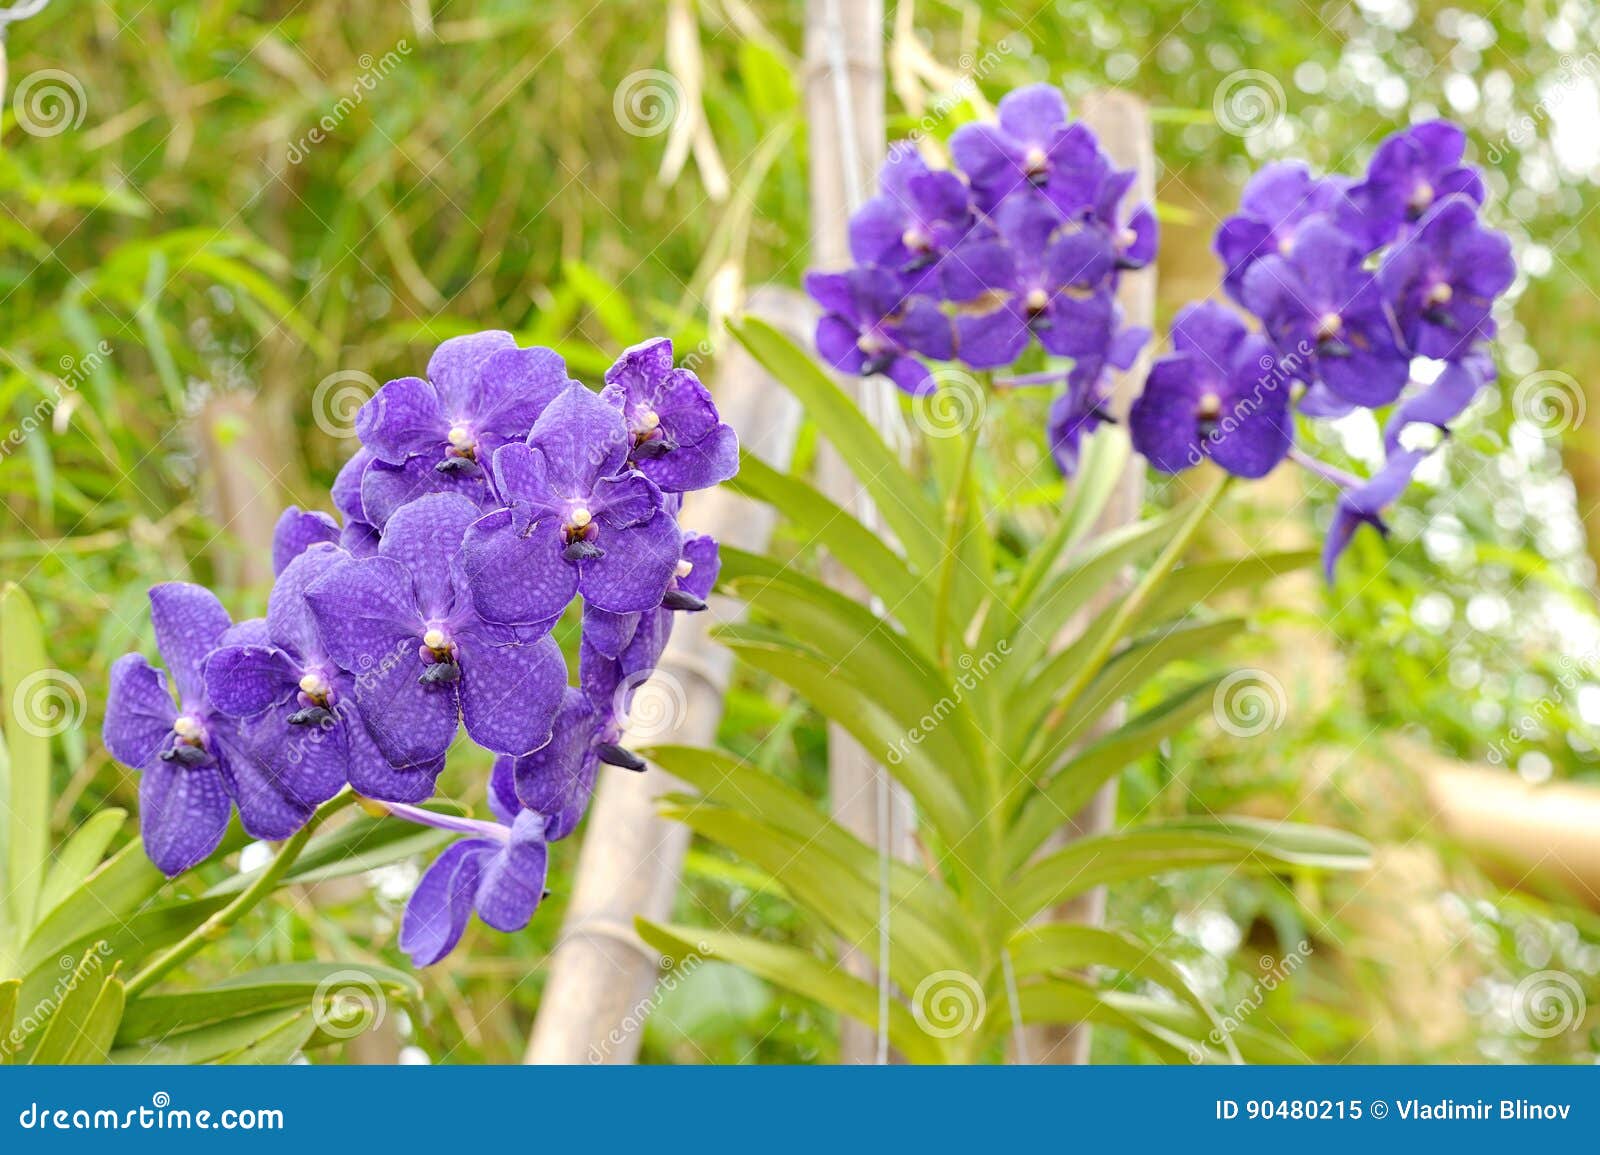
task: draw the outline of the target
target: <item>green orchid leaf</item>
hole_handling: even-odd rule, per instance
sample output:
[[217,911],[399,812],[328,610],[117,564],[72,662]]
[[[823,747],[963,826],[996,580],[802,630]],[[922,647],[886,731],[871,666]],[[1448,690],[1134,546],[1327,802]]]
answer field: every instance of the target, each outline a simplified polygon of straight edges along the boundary
[[[695,957],[722,959],[736,964],[765,979],[875,1028],[879,1009],[877,989],[833,965],[797,949],[752,938],[688,926],[659,925],[640,918],[636,928],[647,943],[681,963]],[[939,1040],[920,1029],[910,1012],[896,1000],[890,1000],[887,1026],[891,1045],[914,1063],[938,1063],[944,1059]]]

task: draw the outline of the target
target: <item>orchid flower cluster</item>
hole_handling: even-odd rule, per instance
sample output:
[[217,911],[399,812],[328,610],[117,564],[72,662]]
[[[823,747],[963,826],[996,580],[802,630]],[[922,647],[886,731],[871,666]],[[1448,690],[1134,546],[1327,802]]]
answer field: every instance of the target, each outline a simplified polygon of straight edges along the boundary
[[[1453,123],[1435,120],[1400,131],[1379,144],[1362,178],[1316,177],[1301,163],[1269,164],[1247,184],[1238,213],[1222,223],[1214,244],[1225,267],[1224,291],[1257,321],[1259,330],[1221,302],[1188,305],[1174,320],[1172,353],[1158,359],[1129,415],[1133,444],[1159,470],[1176,473],[1208,458],[1237,477],[1260,478],[1288,456],[1339,486],[1340,496],[1323,553],[1327,577],[1358,527],[1367,523],[1386,533],[1381,513],[1407,487],[1418,464],[1432,451],[1401,439],[1411,425],[1433,426],[1444,433],[1495,375],[1493,305],[1516,278],[1510,241],[1479,220],[1486,189],[1479,169],[1464,163],[1465,134]],[[1313,419],[1390,408],[1384,427],[1385,463],[1370,479],[1355,478],[1296,449],[1292,408]]]
[[1123,325],[1115,294],[1122,271],[1145,267],[1157,254],[1157,221],[1147,204],[1124,213],[1123,202],[1137,174],[1115,168],[1086,124],[1068,119],[1068,107],[1057,88],[1042,84],[1015,90],[999,101],[997,122],[963,125],[948,141],[953,170],[929,169],[911,142],[893,144],[880,177],[880,190],[849,221],[849,243],[855,266],[840,273],[810,272],[805,286],[824,311],[815,333],[819,352],[836,370],[861,375],[884,374],[913,396],[936,390],[939,382],[926,361],[954,361],[976,371],[1011,366],[1036,342],[1047,354],[1072,360],[1070,370],[1018,378],[1014,384],[1066,384],[1051,408],[1048,438],[1063,472],[1074,472],[1080,440],[1103,420],[1109,368],[1130,368],[1150,331]]
[[[1245,187],[1239,212],[1224,222],[1215,239],[1227,294],[1246,314],[1215,300],[1189,305],[1173,321],[1173,351],[1157,359],[1128,415],[1133,446],[1158,470],[1174,474],[1209,459],[1235,476],[1259,479],[1289,457],[1340,488],[1323,556],[1328,576],[1361,524],[1387,531],[1382,516],[1430,452],[1404,431],[1419,424],[1444,432],[1495,376],[1493,306],[1516,278],[1509,240],[1479,219],[1486,191],[1480,170],[1464,162],[1465,134],[1455,123],[1433,120],[1396,133],[1379,145],[1363,177],[1321,176],[1294,162],[1267,165]],[[999,101],[997,122],[963,125],[948,141],[953,169],[930,169],[908,141],[894,145],[880,176],[881,191],[853,215],[849,232],[854,268],[807,274],[807,288],[823,309],[815,337],[820,354],[840,372],[885,375],[913,396],[937,390],[941,374],[930,363],[954,362],[979,371],[1014,366],[1035,344],[1071,366],[1006,378],[1006,385],[1066,383],[1049,410],[1048,442],[1064,474],[1075,472],[1082,438],[1104,421],[1109,371],[1130,368],[1150,333],[1123,323],[1115,298],[1120,273],[1149,265],[1156,255],[1158,229],[1149,206],[1122,210],[1135,174],[1114,168],[1085,124],[1071,121],[1057,89],[1039,84],[1014,91]],[[1354,477],[1295,448],[1294,410],[1309,418],[1338,419],[1361,409],[1387,411],[1384,465],[1369,479]]]
[[[738,468],[737,440],[694,373],[675,367],[670,341],[658,338],[628,349],[609,371],[599,394],[568,377],[562,358],[547,348],[519,348],[509,332],[486,332],[447,340],[433,353],[424,378],[406,377],[385,384],[356,415],[361,447],[338,475],[330,498],[342,517],[290,507],[277,524],[273,549],[276,577],[264,618],[235,624],[212,592],[185,582],[150,590],[153,626],[166,671],[131,653],[113,665],[103,739],[114,758],[140,772],[141,827],[147,854],[170,877],[197,865],[216,850],[234,809],[245,831],[260,840],[288,839],[346,785],[383,813],[460,834],[425,872],[406,908],[399,941],[418,966],[432,964],[453,949],[473,912],[502,932],[525,927],[545,893],[548,843],[570,834],[585,812],[600,763],[641,771],[645,763],[618,743],[633,693],[652,673],[678,612],[702,611],[718,571],[717,543],[678,526],[683,493],[726,481]],[[493,821],[424,809],[460,726],[495,757],[488,792]],[[577,686],[552,632],[577,595],[582,603]]]

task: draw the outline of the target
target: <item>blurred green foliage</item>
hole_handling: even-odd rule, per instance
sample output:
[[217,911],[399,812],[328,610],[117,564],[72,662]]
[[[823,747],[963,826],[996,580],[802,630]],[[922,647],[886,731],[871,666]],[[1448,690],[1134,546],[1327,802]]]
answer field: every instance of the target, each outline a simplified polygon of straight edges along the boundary
[[[765,0],[524,4],[520,0],[58,3],[10,32],[10,81],[0,122],[0,414],[24,435],[0,454],[0,577],[21,582],[45,615],[54,657],[89,689],[86,726],[62,736],[57,833],[136,791],[94,741],[108,661],[145,639],[144,587],[181,576],[217,582],[238,617],[260,609],[265,595],[227,474],[251,456],[271,463],[245,495],[324,506],[326,486],[351,445],[341,386],[416,370],[441,337],[493,325],[563,349],[576,371],[593,376],[622,344],[664,330],[702,365],[743,285],[796,279],[807,263],[806,126],[799,114],[799,5]],[[1524,714],[1541,722],[1502,759],[1528,776],[1592,775],[1595,727],[1593,576],[1576,493],[1563,468],[1583,430],[1545,429],[1517,398],[1517,384],[1541,369],[1597,380],[1594,156],[1589,90],[1570,83],[1600,39],[1593,0],[1498,5],[1486,14],[1434,0],[1327,0],[1284,7],[1246,3],[906,0],[891,7],[890,123],[904,131],[933,109],[938,137],[979,103],[905,68],[909,45],[958,73],[984,67],[977,88],[991,100],[1018,82],[1054,79],[1072,96],[1111,83],[1145,94],[1155,108],[1164,223],[1162,315],[1215,285],[1205,245],[1254,165],[1283,155],[1349,171],[1392,126],[1441,111],[1467,123],[1526,273],[1504,327],[1502,389],[1397,516],[1390,540],[1364,539],[1331,594],[1285,612],[1329,623],[1349,676],[1321,706],[1261,743],[1202,734],[1130,776],[1124,811],[1183,810],[1294,793],[1306,754],[1327,744],[1356,750],[1374,729],[1417,728],[1460,756],[1483,759]],[[436,1061],[512,1061],[520,1052],[562,911],[557,895],[528,932],[507,939],[475,928],[446,968],[427,973],[425,1022],[402,1022],[396,1038]],[[645,1039],[646,1061],[807,1061],[834,1055],[834,1026],[809,1006],[771,991],[705,992],[727,978],[708,968],[667,1000]],[[365,887],[253,914],[208,964],[215,978],[237,965],[319,956],[395,961],[394,928],[414,867],[391,867]],[[1455,1053],[1500,1057],[1503,984],[1530,967],[1561,966],[1594,980],[1593,927],[1557,905],[1497,900],[1481,880],[1458,874],[1477,930],[1466,940],[1486,985],[1474,995],[1485,1042]],[[1224,994],[1251,978],[1224,961],[1271,923],[1275,941],[1292,942],[1305,898],[1241,884],[1121,889],[1113,916],[1135,926],[1178,926]],[[723,726],[723,741],[815,796],[823,792],[824,739],[817,719],[773,687],[741,673]],[[803,945],[822,933],[709,847],[692,854],[680,913]],[[1313,1056],[1363,1055],[1362,1003],[1320,964],[1303,972],[1315,998],[1276,998],[1267,1012]],[[707,139],[675,163],[672,125],[639,88],[669,72],[669,100],[696,73]],[[1217,126],[1217,98],[1243,69],[1281,114],[1244,137]],[[12,96],[56,69],[66,111],[42,133]],[[1027,400],[1004,418],[1024,467],[1039,462]],[[484,766],[463,755],[444,786],[469,795]],[[1059,489],[1042,480],[1017,508],[1053,506]],[[1328,448],[1364,464],[1360,430]],[[576,846],[559,847],[552,877],[570,879]],[[1337,819],[1366,832],[1372,814],[1349,806]],[[1326,496],[1312,492],[1304,514],[1320,519]]]

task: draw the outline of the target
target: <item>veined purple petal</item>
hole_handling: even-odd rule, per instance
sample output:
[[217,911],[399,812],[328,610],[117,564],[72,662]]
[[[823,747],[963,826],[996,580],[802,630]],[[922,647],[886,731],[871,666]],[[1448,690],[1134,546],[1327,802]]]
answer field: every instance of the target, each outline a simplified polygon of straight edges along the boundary
[[271,742],[257,730],[253,732],[254,740],[247,743],[240,733],[223,733],[213,729],[213,739],[218,748],[218,766],[228,792],[239,812],[241,825],[254,838],[276,841],[290,837],[306,823],[314,807],[298,800],[286,785],[262,762],[262,756],[271,752]]
[[490,498],[483,466],[477,466],[475,472],[441,472],[435,467],[440,458],[417,456],[398,466],[375,459],[362,474],[362,504],[373,525],[382,530],[397,511],[414,501],[431,494],[453,494],[477,503],[485,502]]
[[485,862],[475,899],[478,915],[486,925],[506,933],[518,931],[526,927],[543,897],[548,864],[544,817],[529,811],[521,811],[513,822],[509,841],[506,847]]
[[401,563],[388,556],[346,560],[307,587],[305,596],[311,608],[325,651],[342,668],[359,675],[414,647],[414,641],[424,628],[415,600],[411,576]]
[[283,650],[273,646],[238,645],[219,648],[210,655],[205,668],[206,695],[212,707],[228,715],[246,717],[260,713],[275,704],[288,700],[295,691],[298,674],[294,661]]
[[303,510],[296,506],[290,506],[283,512],[275,526],[273,541],[273,562],[275,574],[281,574],[286,566],[313,544],[339,541],[340,527],[332,516],[324,512]]
[[450,845],[424,873],[406,907],[402,922],[399,944],[417,967],[432,965],[448,955],[459,941],[471,916],[482,865],[499,850],[495,843],[484,839],[466,839]]
[[363,445],[377,458],[395,465],[403,465],[410,456],[435,453],[443,443],[448,430],[448,421],[438,393],[432,384],[417,377],[403,377],[387,383],[363,404],[356,417],[356,432]]
[[1046,146],[1052,141],[1056,132],[1065,126],[1068,113],[1067,105],[1059,89],[1052,85],[1040,83],[1015,89],[1002,98],[997,107],[998,124],[1009,136],[1026,145]]
[[170,582],[152,587],[149,592],[152,618],[158,648],[184,701],[203,701],[204,688],[203,671],[204,661],[231,623],[227,613],[212,592],[192,583]]
[[546,408],[533,428],[528,442],[543,458],[548,483],[558,491],[574,490],[578,495],[586,494],[595,477],[614,475],[620,471],[627,456],[630,440],[623,416],[615,407],[581,384],[574,382],[565,388]]
[[534,642],[491,645],[470,634],[460,638],[461,660],[460,696],[463,719],[470,738],[493,752],[519,756],[534,751],[549,741],[552,723],[566,686],[566,666],[558,644],[548,635]]
[[579,562],[578,590],[587,602],[613,613],[633,613],[653,608],[661,603],[680,557],[681,534],[673,520],[662,511],[643,524],[616,529],[604,528],[596,539],[604,552],[601,556]]
[[444,767],[444,757],[406,767],[392,767],[376,745],[358,711],[353,709],[341,713],[339,728],[343,736],[348,757],[347,776],[351,787],[362,796],[389,802],[416,803],[433,796],[437,779]]
[[513,440],[524,440],[547,405],[568,385],[567,369],[563,358],[553,350],[541,347],[500,348],[490,354],[482,363],[472,410],[472,426],[478,437],[479,460],[483,461],[500,445]]
[[585,643],[592,646],[609,657],[616,658],[631,639],[640,619],[639,613],[613,614],[586,603],[582,614],[582,636]]
[[205,860],[219,846],[230,815],[230,803],[220,770],[215,763],[193,766],[157,759],[143,767],[140,780],[140,828],[147,857],[168,877],[175,877]]
[[331,488],[330,495],[336,508],[344,518],[347,524],[353,522],[371,522],[364,512],[361,500],[361,488],[363,474],[374,458],[371,452],[363,447],[357,450],[346,462],[337,475]]
[[400,563],[409,573],[415,594],[415,605],[425,619],[448,616],[456,603],[452,569],[467,528],[480,517],[480,509],[472,502],[456,494],[435,494],[420,498],[397,511],[386,525],[378,556]]
[[463,540],[460,563],[476,612],[488,621],[516,625],[533,625],[552,621],[560,614],[578,590],[579,566],[564,559],[561,524],[551,516],[521,526],[509,509],[488,514],[470,526]]
[[680,444],[678,448],[660,457],[638,462],[638,468],[663,491],[675,493],[690,492],[711,487],[729,479],[737,473],[739,461],[739,442],[735,430],[729,425],[719,424],[704,438],[689,444]]
[[102,737],[105,747],[119,763],[134,769],[142,769],[151,763],[169,736],[178,713],[163,671],[155,670],[141,654],[126,654],[112,664]]
[[314,615],[304,595],[316,581],[342,564],[350,555],[340,548],[320,543],[295,558],[277,578],[268,600],[267,633],[272,645],[293,650],[304,661],[322,653],[322,646]]
[[549,817],[559,813],[571,803],[583,787],[583,767],[593,745],[598,721],[594,707],[582,691],[568,686],[564,691],[560,706],[555,716],[552,737],[547,745],[532,753],[510,761],[516,798],[521,806]]
[[356,672],[352,696],[356,707],[378,749],[390,766],[400,768],[430,767],[443,758],[455,736],[460,718],[458,686],[447,684],[425,684],[419,680],[425,668],[418,657],[416,639],[403,639],[388,657]]
[[720,556],[718,542],[712,536],[685,531],[681,551],[682,561],[691,568],[687,574],[680,573],[676,580],[677,588],[684,590],[703,600],[709,598],[720,571]]
[[483,373],[490,358],[500,351],[516,348],[515,338],[509,332],[492,330],[447,339],[438,346],[430,358],[427,368],[428,379],[436,389],[447,418],[477,414],[481,411]]

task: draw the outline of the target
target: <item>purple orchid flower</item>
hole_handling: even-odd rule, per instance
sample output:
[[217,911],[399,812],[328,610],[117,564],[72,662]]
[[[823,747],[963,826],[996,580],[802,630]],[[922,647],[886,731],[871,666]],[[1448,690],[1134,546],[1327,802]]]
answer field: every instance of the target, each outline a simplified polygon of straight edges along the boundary
[[1484,228],[1478,221],[1476,205],[1465,196],[1455,195],[1440,201],[1417,225],[1415,230],[1386,254],[1378,274],[1409,347],[1416,355],[1450,361],[1466,356],[1490,331],[1492,302],[1512,285],[1516,273],[1509,240],[1504,234]]
[[659,605],[679,558],[679,531],[660,490],[644,473],[626,468],[632,438],[619,409],[578,383],[571,384],[541,415],[526,442],[502,446],[493,459],[497,485],[508,506],[482,517],[467,534],[461,562],[479,612],[489,621],[531,627],[554,620],[578,592],[595,607],[614,613],[636,613]]
[[1245,276],[1243,294],[1247,306],[1260,317],[1281,351],[1306,364],[1308,378],[1321,381],[1337,396],[1363,406],[1376,407],[1394,402],[1409,380],[1410,357],[1402,346],[1378,279],[1363,267],[1364,250],[1324,217],[1305,223],[1289,255],[1271,254],[1254,263]]
[[558,711],[552,741],[538,751],[518,758],[497,758],[493,771],[494,794],[508,798],[522,807],[543,816],[547,841],[557,841],[569,835],[582,819],[592,795],[600,759],[598,747],[599,713],[583,691],[569,686]]
[[672,343],[668,338],[655,338],[629,348],[605,374],[606,386],[600,395],[624,413],[630,443],[626,460],[664,491],[677,493],[708,488],[732,477],[738,470],[738,441],[734,429],[721,421],[710,393],[693,372],[674,367]]
[[1462,163],[1466,140],[1464,131],[1452,122],[1436,120],[1414,125],[1385,139],[1373,154],[1364,180],[1350,188],[1340,219],[1341,225],[1364,241],[1369,251],[1394,241],[1445,197],[1460,194],[1475,204],[1482,204],[1486,194],[1480,172],[1473,166]]
[[508,800],[492,789],[490,799],[497,818],[494,822],[446,815],[403,804],[392,804],[387,808],[392,816],[465,835],[448,847],[425,872],[407,904],[402,921],[399,944],[418,968],[441,961],[459,942],[474,910],[485,924],[508,934],[525,928],[545,895],[548,855],[544,817],[531,811],[517,809],[514,797]]
[[358,448],[335,477],[330,495],[335,507],[343,518],[343,526],[338,539],[339,544],[355,557],[371,556],[376,552],[380,531],[367,515],[362,499],[362,484],[365,473],[375,459],[368,449]]
[[396,508],[427,492],[459,492],[471,497],[486,486],[485,464],[499,446],[523,438],[547,403],[567,385],[566,366],[558,354],[546,348],[519,348],[509,332],[490,331],[446,340],[435,351],[428,365],[428,380],[410,376],[390,381],[363,405],[356,418],[356,432],[375,460],[362,477],[362,500],[367,519],[381,527]]
[[1122,210],[1122,201],[1137,179],[1135,170],[1115,170],[1107,169],[1095,202],[1094,219],[1109,235],[1118,270],[1137,270],[1147,266],[1155,259],[1159,242],[1159,229],[1153,208],[1147,204],[1139,204],[1124,218]]
[[1083,439],[1104,423],[1115,421],[1106,408],[1112,369],[1126,371],[1132,368],[1150,335],[1150,329],[1140,326],[1121,327],[1111,338],[1103,356],[1079,358],[1068,372],[1048,371],[1000,380],[997,384],[1008,386],[1054,385],[1065,379],[1065,388],[1051,402],[1047,424],[1047,435],[1053,459],[1064,476],[1074,477],[1079,465]]
[[1213,248],[1225,267],[1224,288],[1233,299],[1242,303],[1243,278],[1256,261],[1269,254],[1287,255],[1292,251],[1298,231],[1309,221],[1327,216],[1342,205],[1349,182],[1339,177],[1314,178],[1306,166],[1298,162],[1279,162],[1262,167],[1247,183],[1241,195],[1239,212],[1223,222],[1216,235]]
[[287,565],[312,545],[322,542],[338,542],[341,533],[338,523],[331,515],[320,511],[303,510],[297,506],[290,506],[284,510],[275,526],[272,549],[274,576],[281,574]]
[[906,393],[921,394],[935,387],[933,376],[925,364],[910,354],[917,352],[937,360],[950,360],[955,353],[951,322],[930,297],[905,295],[898,277],[887,269],[860,267],[841,273],[806,273],[805,289],[824,308],[815,333],[818,351],[829,364],[843,372],[861,376],[884,374]]
[[430,767],[444,755],[462,721],[474,742],[498,753],[525,754],[547,742],[566,676],[560,649],[547,634],[534,640],[487,621],[476,611],[457,557],[468,527],[480,514],[475,504],[455,494],[432,494],[403,507],[388,520],[376,557],[346,559],[308,585],[305,592],[325,654],[354,677],[352,700],[388,764],[403,769]]
[[[944,264],[944,295],[965,306],[956,319],[956,353],[962,361],[975,368],[991,368],[1013,363],[1035,335],[1048,352],[1066,357],[1103,357],[1114,326],[1115,305],[1111,286],[1116,254],[1104,230],[1097,227],[1075,228],[1058,234],[1060,222],[1055,210],[1040,197],[1021,196],[1009,199],[995,212],[998,239],[972,242],[957,249]],[[992,300],[996,307],[981,313],[971,311]]]
[[1038,189],[1064,217],[1075,217],[1093,208],[1109,165],[1090,130],[1080,122],[1068,123],[1068,107],[1058,88],[1038,83],[1006,94],[997,107],[997,123],[963,125],[950,138],[950,151],[955,164],[966,174],[980,210],[992,213],[1000,203],[1019,190]]
[[851,253],[858,265],[888,268],[900,276],[902,289],[908,293],[933,292],[940,258],[978,228],[967,186],[956,173],[928,169],[911,141],[893,143],[879,175],[880,193],[867,201],[852,217],[848,229]]
[[609,658],[617,659],[632,641],[646,618],[657,616],[670,623],[672,612],[697,612],[704,611],[720,570],[719,544],[710,536],[684,531],[680,555],[660,606],[650,610],[629,614],[614,614],[586,604],[582,619],[583,640]]
[[[580,653],[580,685],[592,711],[594,735],[593,751],[599,761],[636,772],[647,768],[644,760],[621,745],[623,720],[627,719],[636,692],[653,674],[670,637],[677,613],[703,610],[720,570],[718,543],[708,535],[684,534],[682,556],[671,587],[661,606],[622,624],[624,629],[586,611]],[[537,805],[520,787],[519,792],[527,805]]]
[[1343,483],[1324,547],[1322,561],[1326,580],[1331,583],[1338,560],[1362,525],[1370,525],[1386,536],[1388,528],[1381,515],[1408,486],[1417,467],[1432,450],[1414,449],[1391,453],[1383,467],[1369,480],[1341,479],[1332,471],[1312,463],[1314,471]]
[[1399,448],[1402,431],[1411,424],[1427,424],[1447,433],[1449,424],[1463,412],[1497,374],[1493,358],[1486,346],[1479,346],[1465,356],[1445,364],[1437,378],[1400,403],[1384,428],[1386,451],[1392,455]]
[[362,796],[409,803],[430,797],[444,760],[404,769],[390,767],[372,739],[355,705],[358,695],[358,677],[340,668],[326,652],[305,594],[309,587],[349,559],[349,555],[334,545],[318,543],[294,559],[280,575],[269,598],[265,637],[256,641],[219,647],[207,658],[204,673],[208,698],[221,712],[240,718],[263,716],[256,725],[263,735],[276,722],[276,738],[265,751],[280,780],[296,782],[298,797],[312,807],[331,797],[347,782]]
[[[113,663],[103,734],[106,749],[121,763],[140,772],[140,820],[145,849],[152,862],[171,878],[205,861],[219,844],[234,806],[247,833],[262,839],[284,839],[303,826],[327,784],[276,773],[283,768],[263,759],[274,739],[267,725],[233,718],[212,706],[203,674],[206,657],[219,646],[262,636],[256,624],[231,626],[228,614],[211,592],[193,584],[175,582],[154,586],[149,595],[157,645],[169,671],[156,670],[141,654],[128,654]],[[168,682],[168,673],[177,690],[176,703]]]
[[1143,392],[1130,409],[1130,431],[1134,447],[1162,472],[1177,473],[1210,458],[1227,471],[1241,477],[1258,478],[1270,472],[1289,452],[1293,431],[1289,408],[1290,381],[1283,373],[1268,341],[1249,330],[1238,315],[1219,302],[1205,302],[1184,308],[1173,324],[1174,352],[1155,361]]

